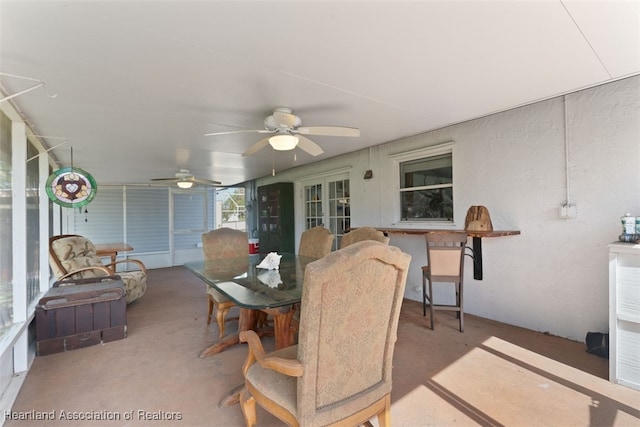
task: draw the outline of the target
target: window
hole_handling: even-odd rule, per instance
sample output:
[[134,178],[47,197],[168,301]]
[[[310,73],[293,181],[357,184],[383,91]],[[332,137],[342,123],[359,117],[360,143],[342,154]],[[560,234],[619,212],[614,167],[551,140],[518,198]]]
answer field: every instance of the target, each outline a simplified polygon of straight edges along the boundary
[[[26,243],[27,253],[27,302],[30,303],[37,297],[40,292],[40,219],[39,178],[39,168],[38,161],[34,159],[26,164],[26,199],[27,215],[26,219],[27,225],[27,239]],[[32,144],[27,142],[27,158],[32,158],[38,155],[38,149]]]
[[12,156],[11,125],[10,119],[0,112],[0,336],[4,335],[13,323],[13,288],[12,284],[13,268],[12,235],[12,209],[13,205],[12,194],[12,167],[11,160]]
[[[210,215],[214,215],[219,219],[215,222],[209,224],[209,230],[222,227],[232,228],[239,230],[246,231],[245,189],[242,187],[234,187],[220,190],[210,188],[211,194],[210,200],[214,203],[210,210]],[[215,191],[215,198],[213,194]]]
[[453,188],[452,153],[450,149],[445,153],[399,162],[400,184],[401,221],[453,221]]

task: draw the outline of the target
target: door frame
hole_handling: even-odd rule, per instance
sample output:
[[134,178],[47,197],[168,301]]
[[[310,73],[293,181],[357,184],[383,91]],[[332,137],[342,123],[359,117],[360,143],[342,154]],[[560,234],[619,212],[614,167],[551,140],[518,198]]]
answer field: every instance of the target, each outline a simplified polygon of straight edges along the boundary
[[304,198],[305,194],[304,190],[305,186],[321,183],[323,188],[322,191],[322,200],[323,224],[329,229],[328,204],[328,183],[333,181],[344,180],[352,181],[352,166],[332,170],[317,174],[308,176],[303,179],[294,182],[294,187],[295,231],[296,248],[298,248],[301,234],[305,231],[305,202]]

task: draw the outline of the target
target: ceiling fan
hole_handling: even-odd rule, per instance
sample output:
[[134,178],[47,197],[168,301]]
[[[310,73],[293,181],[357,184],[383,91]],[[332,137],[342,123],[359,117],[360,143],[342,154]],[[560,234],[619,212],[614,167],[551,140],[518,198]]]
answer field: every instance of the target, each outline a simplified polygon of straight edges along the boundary
[[211,186],[220,186],[222,182],[211,180],[201,179],[197,179],[186,169],[180,169],[180,171],[175,174],[175,177],[169,178],[154,178],[150,181],[160,182],[175,183],[179,188],[186,189],[192,188],[196,184]]
[[325,152],[318,144],[306,137],[306,135],[352,137],[360,137],[360,132],[358,128],[334,126],[301,126],[302,122],[300,118],[292,113],[292,109],[285,107],[279,107],[274,109],[272,115],[267,116],[264,121],[265,129],[255,130],[242,130],[211,133],[205,134],[205,136],[214,136],[243,133],[251,133],[268,134],[272,135],[261,140],[245,151],[242,155],[247,156],[251,155],[270,144],[274,149],[282,151],[291,150],[298,147],[313,156],[317,156]]

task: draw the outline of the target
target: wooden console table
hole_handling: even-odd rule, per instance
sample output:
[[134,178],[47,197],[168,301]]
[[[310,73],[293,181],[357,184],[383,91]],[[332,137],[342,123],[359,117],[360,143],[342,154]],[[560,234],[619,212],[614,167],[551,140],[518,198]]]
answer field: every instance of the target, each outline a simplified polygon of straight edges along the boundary
[[114,267],[118,252],[125,252],[132,251],[133,247],[125,243],[103,243],[101,244],[95,244],[96,252],[99,257],[109,257],[111,260],[110,267]]
[[466,232],[469,237],[472,237],[473,241],[472,245],[474,258],[474,279],[479,280],[483,279],[482,243],[482,238],[497,237],[520,235],[520,230],[505,230],[483,231],[459,230],[435,229],[422,229],[400,228],[380,228],[376,227],[376,229],[389,234],[418,234],[423,235],[429,233],[441,233],[462,232]]

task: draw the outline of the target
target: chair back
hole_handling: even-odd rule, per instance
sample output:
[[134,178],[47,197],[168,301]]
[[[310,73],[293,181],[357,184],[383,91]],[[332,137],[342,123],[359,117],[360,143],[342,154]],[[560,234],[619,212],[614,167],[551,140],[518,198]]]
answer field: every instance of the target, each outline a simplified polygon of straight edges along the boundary
[[[56,279],[60,278],[71,272],[87,267],[103,266],[102,260],[97,254],[96,248],[92,242],[84,236],[78,235],[58,235],[50,237],[49,242],[49,260],[51,268]],[[99,270],[85,270],[72,278],[81,278],[100,277],[107,274]]]
[[302,233],[298,251],[298,256],[317,259],[321,258],[327,255],[331,252],[333,241],[333,234],[327,229],[321,225],[307,230]]
[[468,235],[464,232],[456,232],[436,233],[426,233],[425,236],[427,251],[427,263],[429,267],[430,276],[432,281],[441,282],[461,282],[464,269],[464,253]]
[[305,271],[304,282],[301,304],[298,349],[298,359],[304,366],[304,374],[297,380],[297,414],[300,425],[327,425],[369,406],[373,402],[382,398],[391,391],[392,361],[399,317],[411,257],[397,248],[373,241],[362,241],[308,264]]
[[390,240],[388,236],[385,236],[383,232],[376,229],[372,227],[360,227],[349,232],[343,235],[341,240],[340,249],[346,248],[348,246],[354,243],[365,240],[371,240],[380,242],[384,244],[388,245]]
[[248,237],[246,232],[229,228],[223,227],[218,229],[212,230],[202,235],[202,240],[205,259],[218,259],[231,258],[248,257],[249,253]]

